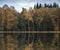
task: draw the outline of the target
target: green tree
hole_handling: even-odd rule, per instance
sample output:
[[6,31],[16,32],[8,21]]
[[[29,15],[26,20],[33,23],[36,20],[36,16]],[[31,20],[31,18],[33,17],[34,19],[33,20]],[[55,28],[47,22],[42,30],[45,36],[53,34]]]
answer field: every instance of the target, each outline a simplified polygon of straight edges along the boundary
[[43,7],[42,6],[40,2],[39,8]]
[[36,8],[38,9],[39,8],[39,4],[37,2]]
[[53,8],[59,7],[57,3],[53,3]]
[[53,7],[51,3],[50,6],[51,9]]
[[47,7],[47,4],[45,2],[44,7]]

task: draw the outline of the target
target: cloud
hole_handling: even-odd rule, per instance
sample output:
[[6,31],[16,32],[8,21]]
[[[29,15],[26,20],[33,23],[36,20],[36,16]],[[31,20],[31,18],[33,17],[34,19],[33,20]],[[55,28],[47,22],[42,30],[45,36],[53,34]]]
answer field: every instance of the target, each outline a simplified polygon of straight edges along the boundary
[[19,2],[21,3],[18,2],[16,3],[10,3],[12,4],[8,3],[5,3],[2,5],[7,4],[9,6],[14,6],[17,11],[20,12],[22,11],[22,8],[30,9],[28,8],[32,7],[33,8],[36,3],[34,2],[35,3],[31,2]]
[[29,2],[31,3],[26,2],[22,2],[20,3],[16,3],[17,5],[25,8],[29,7],[33,7],[35,3]]
[[[22,8],[26,8],[26,9],[29,9],[31,7],[33,8],[35,3],[36,4],[36,3],[30,2],[29,4],[28,2],[21,2],[21,3],[16,3],[16,4],[14,4],[17,10],[18,11],[20,12],[22,10]],[[20,11],[19,11],[20,10]]]

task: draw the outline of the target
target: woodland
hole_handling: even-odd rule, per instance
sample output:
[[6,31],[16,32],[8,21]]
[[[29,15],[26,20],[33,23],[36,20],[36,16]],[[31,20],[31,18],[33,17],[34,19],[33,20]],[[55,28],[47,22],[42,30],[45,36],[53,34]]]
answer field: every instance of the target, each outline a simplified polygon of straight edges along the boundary
[[[49,4],[44,4],[44,6],[40,3],[41,4],[38,3],[34,5],[34,8],[29,8],[29,10],[28,10],[24,8],[22,8],[22,11],[20,13],[16,11],[15,7],[14,6],[10,6],[10,7],[7,5],[6,4],[2,7],[0,7],[0,50],[60,50],[60,33],[59,33],[55,31],[60,31],[60,8],[58,4],[57,3]],[[31,31],[54,31],[54,33],[50,32],[51,33],[47,32],[49,33],[31,33]],[[29,33],[17,33],[19,32],[16,33],[12,33],[14,32],[10,33],[10,31],[29,31]],[[4,31],[9,31],[9,33],[5,32],[7,33],[1,33]]]

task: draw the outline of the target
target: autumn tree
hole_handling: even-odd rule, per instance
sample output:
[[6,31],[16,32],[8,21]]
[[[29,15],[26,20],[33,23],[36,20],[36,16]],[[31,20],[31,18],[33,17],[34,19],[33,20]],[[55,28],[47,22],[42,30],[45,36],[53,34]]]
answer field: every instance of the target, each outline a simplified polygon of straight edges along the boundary
[[3,11],[1,7],[0,10],[0,31],[3,30]]
[[51,20],[52,19],[47,18],[49,19],[44,19],[40,24],[42,25],[40,27],[41,31],[53,31],[54,30],[54,26]]

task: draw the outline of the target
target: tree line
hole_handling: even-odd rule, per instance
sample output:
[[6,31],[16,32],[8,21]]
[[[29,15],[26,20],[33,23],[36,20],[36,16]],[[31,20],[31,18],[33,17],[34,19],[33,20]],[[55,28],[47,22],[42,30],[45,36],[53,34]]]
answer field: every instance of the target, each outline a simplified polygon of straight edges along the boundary
[[[3,30],[9,31],[10,30],[10,31],[14,31],[15,30],[15,31],[53,31],[53,30],[59,30],[59,27],[58,26],[59,26],[59,23],[58,22],[60,21],[58,20],[59,19],[59,13],[58,13],[60,8],[58,8],[56,3],[53,4],[54,6],[53,8],[50,9],[50,8],[41,8],[41,9],[35,9],[35,8],[32,9],[31,8],[28,10],[24,8],[23,7],[21,13],[18,12],[15,10],[14,6],[10,6],[10,7],[8,5],[4,5],[3,7],[0,7],[0,31],[3,31]],[[58,29],[55,29],[56,25],[58,25],[57,27]],[[38,8],[39,7],[38,3],[36,7]],[[45,4],[45,7],[46,7],[46,4]],[[40,5],[42,5],[40,4]],[[41,6],[40,6],[41,7]],[[56,7],[57,7],[57,8]]]
[[49,3],[51,4],[46,4],[46,3],[43,5],[40,3],[35,4],[34,7],[35,8],[39,9],[40,8],[44,7],[47,8],[45,7],[52,8],[58,8],[60,6],[58,4],[54,2],[53,4]]

